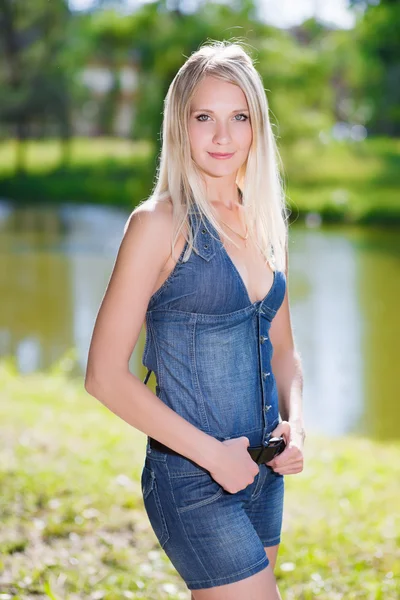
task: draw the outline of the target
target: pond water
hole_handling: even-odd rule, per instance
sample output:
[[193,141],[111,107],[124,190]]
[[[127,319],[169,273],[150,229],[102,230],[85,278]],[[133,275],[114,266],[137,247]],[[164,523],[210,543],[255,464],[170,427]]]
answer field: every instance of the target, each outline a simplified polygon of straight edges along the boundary
[[[289,294],[294,335],[302,360],[304,376],[304,414],[307,430],[330,435],[359,434],[381,439],[400,439],[400,409],[398,379],[400,324],[399,308],[400,286],[400,228],[366,228],[351,226],[307,226],[294,224],[290,230],[289,261]],[[1,294],[0,333],[0,356],[15,355],[20,372],[28,372],[48,368],[70,348],[76,349],[79,368],[84,374],[90,339],[96,315],[111,273],[128,215],[127,211],[110,207],[80,206],[76,205],[21,207],[3,201],[0,205],[0,272]],[[144,329],[130,361],[131,371],[143,379],[145,372],[141,360],[144,344]]]

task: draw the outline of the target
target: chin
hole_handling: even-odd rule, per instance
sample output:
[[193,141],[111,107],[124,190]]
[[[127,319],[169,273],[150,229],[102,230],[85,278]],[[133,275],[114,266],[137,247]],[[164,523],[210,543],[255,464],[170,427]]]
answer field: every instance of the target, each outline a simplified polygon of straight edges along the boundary
[[221,161],[210,158],[210,160],[207,160],[205,164],[203,164],[203,168],[207,168],[210,170],[217,172],[223,172],[230,173],[236,171],[241,165],[234,162],[230,159],[231,160],[221,160]]
[[212,169],[205,167],[204,167],[200,170],[204,171],[207,175],[214,177],[225,177],[230,175],[234,175],[236,173],[237,169]]

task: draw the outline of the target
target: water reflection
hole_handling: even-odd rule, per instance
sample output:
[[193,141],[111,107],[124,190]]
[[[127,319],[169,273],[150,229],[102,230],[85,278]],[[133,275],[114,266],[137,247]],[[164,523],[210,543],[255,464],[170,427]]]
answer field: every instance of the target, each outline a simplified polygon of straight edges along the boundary
[[[400,322],[398,314],[400,247],[399,230],[367,229],[351,227],[308,228],[298,225],[291,227],[289,285],[293,326],[296,343],[302,357],[304,372],[304,411],[307,429],[333,435],[356,432],[376,437],[399,438],[396,367]],[[80,368],[83,375],[95,318],[112,270],[128,214],[125,210],[106,207],[65,205],[57,207],[14,208],[12,204],[2,203],[0,207],[0,278],[2,305],[0,320],[0,355],[14,354],[21,372],[47,368],[69,348],[76,347]],[[130,361],[131,370],[142,377],[144,372],[141,362],[144,340],[144,329]]]
[[294,334],[297,348],[303,358],[304,376],[304,413],[306,422],[312,429],[324,431],[332,435],[353,431],[358,428],[363,411],[362,342],[362,333],[357,294],[357,266],[354,248],[348,236],[335,230],[308,230],[304,228],[293,228],[291,239],[289,284]]

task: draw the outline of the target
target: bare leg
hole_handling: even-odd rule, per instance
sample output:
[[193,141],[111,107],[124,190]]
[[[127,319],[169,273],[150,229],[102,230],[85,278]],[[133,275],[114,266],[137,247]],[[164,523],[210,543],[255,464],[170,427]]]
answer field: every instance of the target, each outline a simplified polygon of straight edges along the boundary
[[191,591],[191,600],[243,600],[244,597],[247,600],[282,600],[278,589],[273,571],[276,561],[279,544],[275,546],[265,548],[270,563],[268,567],[251,576],[236,582],[224,585]]
[[274,570],[275,568],[277,557],[278,552],[279,548],[279,544],[277,545],[268,547],[264,547],[272,568]]

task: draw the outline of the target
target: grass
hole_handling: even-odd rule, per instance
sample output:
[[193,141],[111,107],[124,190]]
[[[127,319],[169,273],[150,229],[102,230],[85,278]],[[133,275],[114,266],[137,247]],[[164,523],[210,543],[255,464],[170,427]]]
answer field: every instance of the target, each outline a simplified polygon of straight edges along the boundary
[[292,211],[291,219],[302,218],[311,212],[319,212],[326,221],[340,221],[364,224],[388,224],[400,221],[400,196],[398,190],[400,178],[400,139],[374,138],[357,143],[339,142],[324,144],[311,140],[304,139],[281,151],[287,183],[287,195]]
[[14,139],[0,143],[0,196],[17,200],[26,203],[44,202],[54,204],[65,202],[72,203],[90,203],[132,207],[140,200],[146,197],[151,187],[155,166],[151,157],[151,146],[145,142],[134,142],[122,139],[92,138],[75,138],[71,141],[69,162],[65,165],[61,164],[61,153],[60,144],[57,140],[49,139],[27,142],[25,148],[25,172],[17,175],[15,171],[16,144]]
[[[292,211],[291,220],[303,219],[310,213],[318,212],[325,221],[338,221],[360,223],[400,223],[400,199],[398,191],[400,166],[400,139],[372,138],[359,142],[346,142],[332,141],[326,144],[319,140],[302,139],[289,146],[282,145],[280,152],[283,160],[287,197]],[[74,138],[71,143],[69,164],[61,166],[60,142],[50,139],[26,142],[26,172],[17,176],[15,172],[15,140],[0,141],[0,196],[30,203],[41,201],[53,203],[67,202],[109,204],[132,208],[141,200],[147,197],[152,187],[156,167],[151,144],[120,139],[96,138]]]
[[[12,359],[4,359],[0,364],[0,433],[2,441],[0,455],[1,516],[0,545],[0,599],[117,600],[128,598],[190,600],[190,594],[159,546],[149,524],[143,507],[139,483],[145,448],[145,435],[124,422],[84,391],[82,379],[70,377],[66,360],[44,373],[19,375]],[[338,599],[396,600],[400,593],[400,516],[398,510],[400,487],[400,444],[384,444],[361,438],[331,438],[308,435],[305,449],[305,468],[301,474],[286,476],[284,524],[276,571],[280,589],[285,600]]]

